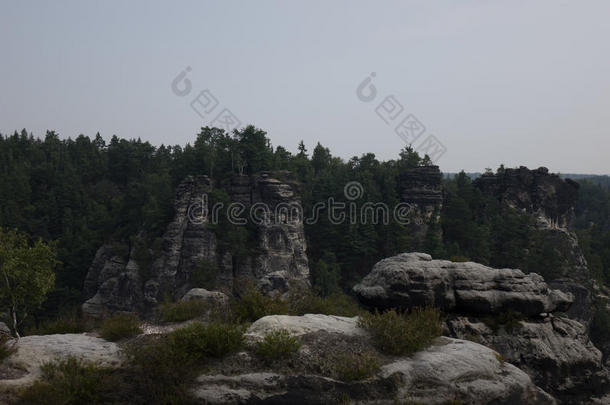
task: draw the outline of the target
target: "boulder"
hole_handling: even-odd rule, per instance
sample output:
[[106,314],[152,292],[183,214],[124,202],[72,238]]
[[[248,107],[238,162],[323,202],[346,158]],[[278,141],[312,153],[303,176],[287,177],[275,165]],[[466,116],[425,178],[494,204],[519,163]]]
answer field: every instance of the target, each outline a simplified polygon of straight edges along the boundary
[[270,331],[285,329],[295,336],[301,336],[322,331],[329,333],[336,333],[348,336],[366,336],[365,331],[357,326],[358,321],[358,317],[345,317],[332,315],[312,314],[306,314],[302,316],[274,315],[266,316],[254,322],[248,329],[245,334],[247,339],[255,341],[262,340]]
[[11,335],[11,331],[9,327],[3,322],[0,322],[0,335]]
[[225,294],[221,292],[217,291],[209,291],[205,289],[201,288],[194,288],[188,291],[181,299],[181,301],[201,300],[216,305],[220,306],[224,306],[228,305],[229,297]]
[[354,289],[360,300],[367,305],[380,308],[408,308],[433,305],[447,311],[467,313],[488,314],[511,310],[527,315],[535,315],[556,311],[564,311],[568,309],[573,299],[570,294],[550,289],[542,277],[534,273],[526,274],[519,270],[511,269],[494,269],[474,262],[457,263],[444,260],[432,260],[431,255],[420,253],[405,253],[379,261],[371,271]]
[[45,363],[72,357],[101,366],[118,367],[121,362],[120,349],[117,344],[95,337],[84,334],[54,334],[56,335],[28,336],[13,341],[15,352],[4,362],[3,367],[26,371],[17,378],[0,380],[0,387],[18,387],[30,384],[40,377],[41,372],[40,367]]

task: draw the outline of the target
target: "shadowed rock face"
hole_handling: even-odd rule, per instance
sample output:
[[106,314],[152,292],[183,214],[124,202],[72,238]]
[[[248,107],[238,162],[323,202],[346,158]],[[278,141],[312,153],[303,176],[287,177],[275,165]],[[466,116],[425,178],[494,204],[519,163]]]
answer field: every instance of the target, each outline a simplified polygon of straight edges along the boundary
[[[133,311],[144,312],[153,307],[167,294],[179,299],[190,289],[197,286],[192,283],[192,274],[201,269],[202,263],[210,263],[218,270],[214,276],[217,289],[232,295],[236,280],[244,278],[251,280],[264,292],[273,294],[286,292],[292,283],[308,287],[309,274],[304,231],[302,218],[290,211],[300,201],[296,184],[272,178],[269,174],[264,173],[259,176],[236,176],[224,187],[233,203],[243,203],[246,214],[254,204],[265,204],[268,208],[264,221],[256,226],[256,253],[238,260],[228,251],[220,251],[215,231],[210,225],[211,211],[205,220],[200,216],[202,196],[215,188],[214,183],[206,176],[188,176],[177,188],[174,203],[174,218],[168,225],[163,236],[161,251],[152,263],[149,280],[141,280],[137,262],[133,259],[134,251],[122,246],[129,254],[127,259],[117,252],[116,246],[106,245],[100,248],[88,272],[85,284],[85,294],[88,300],[83,306],[84,313],[97,316],[118,311]],[[226,215],[228,207],[224,207],[218,215]]]
[[522,166],[517,169],[506,169],[500,175],[485,174],[474,181],[474,185],[484,193],[497,198],[500,203],[534,216],[545,242],[555,247],[557,257],[561,263],[555,271],[556,276],[546,280],[552,287],[574,295],[575,299],[567,314],[572,318],[586,323],[591,319],[592,294],[593,290],[586,261],[579,246],[576,236],[568,228],[573,217],[574,206],[578,193],[579,184],[569,179],[563,179],[555,174],[549,174],[547,169],[543,167],[533,170]]
[[409,232],[422,243],[425,238],[431,220],[437,222],[440,220],[440,214],[442,207],[443,200],[442,183],[442,175],[438,166],[423,166],[406,170],[400,176],[401,201],[411,206]]
[[564,180],[557,175],[548,173],[548,169],[541,167],[535,170],[531,170],[526,167],[522,166],[517,169],[505,169],[503,174],[496,175],[486,174],[475,180],[473,184],[485,193],[494,195],[501,201],[514,208],[537,215],[539,221],[546,226],[566,229],[572,219],[574,204],[578,195],[578,183],[568,179]]
[[432,305],[447,311],[482,314],[491,314],[509,310],[517,311],[527,315],[537,315],[545,312],[566,311],[572,301],[572,296],[557,290],[551,290],[538,274],[525,274],[519,270],[507,269],[494,269],[474,262],[458,263],[442,260],[432,260],[429,255],[420,253],[405,253],[378,262],[373,269],[354,289],[361,301],[368,305],[379,308],[397,307],[406,309]]

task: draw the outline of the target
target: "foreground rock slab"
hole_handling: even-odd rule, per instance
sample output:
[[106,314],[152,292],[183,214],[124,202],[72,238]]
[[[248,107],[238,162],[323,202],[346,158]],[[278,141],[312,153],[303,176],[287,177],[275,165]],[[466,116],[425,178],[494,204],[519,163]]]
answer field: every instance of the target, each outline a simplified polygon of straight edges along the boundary
[[361,404],[381,404],[410,403],[443,404],[455,401],[465,404],[514,404],[518,403],[539,404],[554,404],[555,400],[534,384],[528,375],[511,364],[507,363],[493,350],[469,341],[441,337],[429,348],[410,357],[398,358],[382,367],[376,375],[366,380],[349,383],[314,374],[285,374],[270,372],[258,372],[233,375],[203,375],[198,378],[193,394],[201,403],[212,404],[293,403],[310,404],[337,403],[348,400]]
[[348,336],[366,336],[366,332],[357,326],[358,321],[358,317],[345,317],[332,315],[312,314],[307,314],[303,316],[273,315],[266,316],[258,320],[251,325],[246,332],[245,337],[254,341],[263,339],[271,331],[283,329],[288,331],[295,336],[300,336],[323,331],[329,333],[336,333]]
[[495,269],[473,262],[458,263],[444,260],[432,260],[431,255],[420,253],[405,253],[379,261],[373,269],[354,289],[361,301],[370,306],[381,308],[408,308],[433,305],[446,311],[483,314],[490,314],[511,310],[530,316],[556,311],[564,311],[568,309],[573,299],[571,295],[549,288],[542,277],[534,273],[527,274],[515,269]]
[[56,334],[54,335],[30,336],[24,337],[14,342],[16,350],[5,362],[2,366],[22,371],[18,378],[0,380],[0,387],[16,387],[30,384],[40,377],[41,372],[40,368],[43,364],[57,360],[62,360],[72,357],[101,366],[116,367],[121,364],[120,350],[117,344],[95,337],[84,334]]

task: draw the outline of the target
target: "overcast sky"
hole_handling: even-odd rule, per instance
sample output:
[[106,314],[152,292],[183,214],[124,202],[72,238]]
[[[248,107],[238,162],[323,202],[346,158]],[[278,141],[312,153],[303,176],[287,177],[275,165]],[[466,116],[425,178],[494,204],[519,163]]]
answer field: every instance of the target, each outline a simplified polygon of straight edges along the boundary
[[[437,160],[443,171],[480,171],[487,167],[527,165],[531,167],[546,166],[553,172],[610,173],[610,158],[610,2],[606,1],[408,1],[345,1],[220,1],[216,2],[98,1],[1,1],[0,15],[0,132],[6,134],[24,128],[42,137],[48,128],[67,138],[83,134],[147,139],[156,145],[192,143],[200,127],[210,124],[227,107],[243,125],[251,123],[267,131],[272,143],[294,151],[302,138],[310,152],[318,141],[343,158],[373,152],[381,159],[395,158],[406,142],[394,133],[403,118],[412,113],[426,129],[413,144],[417,146],[433,134],[447,151]],[[357,87],[374,72],[371,84],[363,87],[373,99],[357,96]],[[180,77],[172,91],[172,81],[188,67],[187,83]]]

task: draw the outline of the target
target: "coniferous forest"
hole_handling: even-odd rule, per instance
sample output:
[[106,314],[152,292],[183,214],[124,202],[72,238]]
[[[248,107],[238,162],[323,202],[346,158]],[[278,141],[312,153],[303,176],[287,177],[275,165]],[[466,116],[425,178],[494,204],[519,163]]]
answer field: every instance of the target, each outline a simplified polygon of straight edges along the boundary
[[[189,174],[205,174],[219,182],[235,174],[252,174],[264,171],[288,171],[300,184],[303,205],[306,215],[316,201],[323,201],[331,197],[342,200],[345,183],[357,180],[365,189],[362,201],[383,202],[391,206],[400,202],[398,181],[401,171],[431,163],[408,147],[399,152],[394,160],[380,161],[370,153],[344,161],[319,143],[309,148],[301,142],[293,153],[283,146],[274,146],[265,131],[249,126],[232,134],[216,128],[203,128],[190,144],[155,146],[141,140],[113,138],[107,141],[98,134],[94,139],[82,135],[72,138],[64,138],[51,131],[41,138],[25,131],[0,137],[0,226],[19,230],[53,244],[57,250],[56,280],[54,289],[36,318],[42,318],[82,303],[81,293],[85,276],[98,247],[109,241],[129,242],[138,237],[153,245],[160,237],[173,214],[172,203],[176,186]],[[366,274],[378,260],[404,251],[424,251],[436,257],[462,261],[470,260],[496,267],[519,268],[551,277],[554,267],[554,251],[543,242],[537,243],[538,234],[529,216],[502,211],[497,201],[484,196],[473,186],[471,178],[463,172],[444,181],[444,200],[440,223],[442,238],[437,238],[437,225],[429,226],[429,237],[416,242],[400,224],[349,224],[333,225],[323,220],[305,227],[312,278],[319,291],[328,293],[342,288],[346,291]],[[599,180],[595,182],[581,178],[574,225],[592,273],[599,281],[610,282],[610,189]],[[247,237],[230,228],[224,236],[235,250],[247,248]]]

